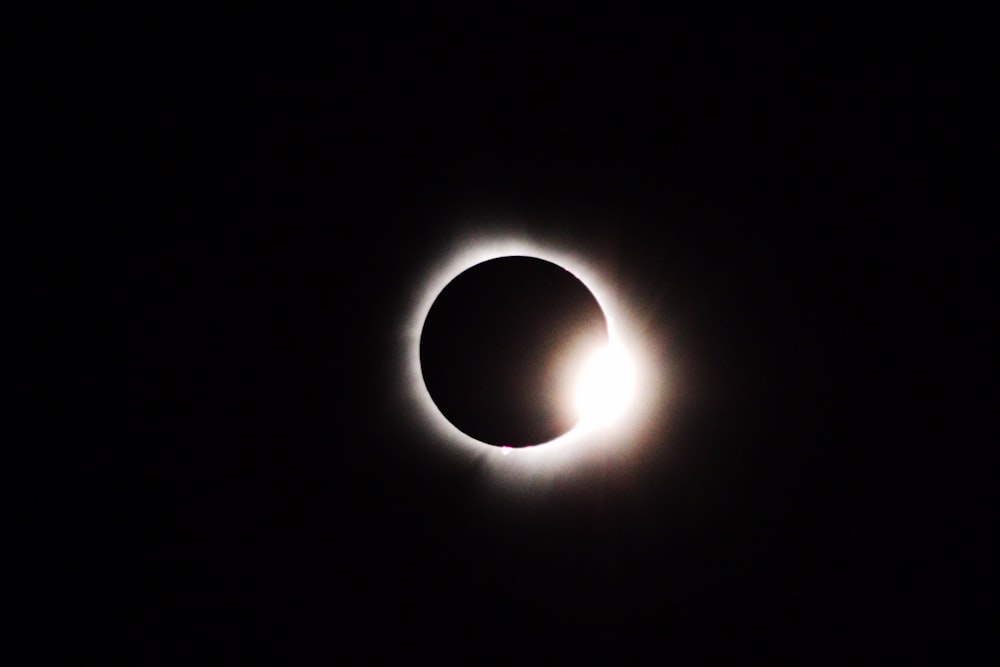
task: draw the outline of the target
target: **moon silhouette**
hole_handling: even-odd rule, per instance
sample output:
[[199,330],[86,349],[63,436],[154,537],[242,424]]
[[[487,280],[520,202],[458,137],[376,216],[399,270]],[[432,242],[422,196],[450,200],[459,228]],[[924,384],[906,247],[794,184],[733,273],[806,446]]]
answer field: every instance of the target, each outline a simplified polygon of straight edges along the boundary
[[548,442],[572,430],[580,417],[573,400],[573,385],[588,351],[608,343],[608,323],[594,295],[574,274],[551,262],[533,257],[515,256],[491,259],[469,268],[447,284],[433,303],[424,322],[420,338],[421,375],[434,404],[453,426],[476,440],[495,446],[524,447]]

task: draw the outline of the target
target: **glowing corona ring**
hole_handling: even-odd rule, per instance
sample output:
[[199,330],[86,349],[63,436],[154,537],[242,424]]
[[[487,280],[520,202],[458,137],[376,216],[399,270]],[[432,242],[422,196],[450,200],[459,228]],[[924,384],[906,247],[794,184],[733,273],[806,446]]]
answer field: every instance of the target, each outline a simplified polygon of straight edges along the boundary
[[[631,459],[643,441],[649,420],[663,404],[662,360],[632,326],[628,307],[601,278],[596,265],[585,258],[523,239],[499,235],[486,239],[481,234],[456,244],[455,251],[446,255],[419,287],[405,325],[404,348],[408,401],[416,418],[442,445],[462,454],[486,457],[488,474],[508,486],[565,474],[601,461]],[[580,370],[574,386],[569,388],[580,418],[578,425],[563,435],[542,445],[513,449],[496,447],[479,441],[461,432],[438,410],[425,386],[420,363],[420,337],[426,317],[436,298],[450,281],[466,270],[485,261],[506,256],[536,257],[559,265],[576,276],[594,295],[607,320],[609,341],[606,348],[596,349]]]

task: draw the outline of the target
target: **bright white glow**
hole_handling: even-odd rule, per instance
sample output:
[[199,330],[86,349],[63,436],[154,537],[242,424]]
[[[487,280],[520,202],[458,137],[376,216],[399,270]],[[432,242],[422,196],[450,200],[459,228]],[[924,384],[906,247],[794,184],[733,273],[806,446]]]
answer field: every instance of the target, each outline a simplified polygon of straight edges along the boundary
[[[559,243],[533,240],[508,227],[485,233],[483,225],[476,225],[475,231],[455,239],[452,248],[442,248],[442,261],[415,279],[412,309],[404,323],[401,355],[406,365],[406,402],[423,431],[434,434],[443,447],[437,453],[478,459],[484,479],[495,490],[525,498],[582,475],[599,474],[605,478],[612,469],[626,470],[648,447],[663,441],[656,434],[661,428],[668,397],[666,378],[670,371],[661,335],[652,340],[641,323],[649,319],[636,303],[623,298],[633,291],[616,279],[622,268],[604,257],[602,246],[589,253],[575,240],[576,253],[559,250]],[[541,446],[511,449],[487,445],[457,430],[434,405],[423,380],[419,357],[420,334],[429,309],[445,286],[466,269],[491,259],[507,256],[528,256],[550,261],[570,271],[589,288],[603,311],[608,324],[609,341],[606,350],[594,350],[592,359],[569,377],[564,400],[573,401],[581,420],[571,431]]]
[[622,416],[633,397],[635,378],[635,370],[631,360],[621,345],[605,345],[591,351],[580,370],[574,389],[574,402],[578,417],[583,427],[607,426]]

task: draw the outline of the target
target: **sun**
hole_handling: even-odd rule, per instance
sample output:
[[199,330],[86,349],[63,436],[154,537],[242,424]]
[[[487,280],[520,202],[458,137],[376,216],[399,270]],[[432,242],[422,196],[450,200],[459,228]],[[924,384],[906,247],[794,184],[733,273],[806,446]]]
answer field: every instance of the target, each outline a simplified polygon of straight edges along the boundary
[[581,427],[599,427],[611,424],[625,413],[632,399],[635,386],[635,369],[631,357],[620,343],[597,346],[589,351],[577,372],[573,392],[574,407]]
[[[440,450],[484,460],[484,473],[506,489],[520,491],[558,477],[603,466],[601,462],[631,460],[648,445],[651,421],[661,420],[668,397],[666,380],[669,366],[659,338],[653,339],[636,322],[644,320],[627,298],[619,295],[620,286],[604,278],[612,272],[600,256],[571,251],[561,244],[537,241],[520,233],[501,230],[490,234],[480,229],[456,240],[414,285],[413,305],[404,322],[401,354],[406,377],[403,382],[411,415]],[[457,430],[436,407],[424,384],[419,355],[420,330],[434,301],[448,283],[464,271],[480,263],[505,256],[531,256],[557,264],[577,277],[593,293],[609,325],[607,343],[584,351],[567,375],[564,400],[571,404],[579,421],[572,430],[546,444],[509,450],[481,442]]]

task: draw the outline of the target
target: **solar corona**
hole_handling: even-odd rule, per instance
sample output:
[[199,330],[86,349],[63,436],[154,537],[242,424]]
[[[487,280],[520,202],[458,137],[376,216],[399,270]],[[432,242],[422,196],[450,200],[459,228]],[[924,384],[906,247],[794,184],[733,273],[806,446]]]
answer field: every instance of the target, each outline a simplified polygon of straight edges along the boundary
[[[665,406],[664,359],[635,321],[634,309],[601,274],[599,261],[560,247],[501,232],[489,237],[481,233],[455,243],[423,277],[406,322],[403,351],[408,401],[412,413],[439,449],[486,459],[488,473],[513,485],[590,468],[602,462],[632,460],[641,452],[649,421]],[[547,331],[558,329],[535,346],[547,352],[547,361],[521,365],[532,370],[527,379],[506,377],[503,372],[512,364],[500,353],[481,369],[467,361],[468,339],[503,337],[496,331],[509,329],[509,321],[525,320],[532,309],[556,322],[561,314],[570,317],[564,327],[541,327]],[[504,269],[535,272],[534,291],[544,291],[544,285],[562,281],[569,290],[569,306],[530,293],[525,300],[544,306],[517,304],[517,286],[505,291]],[[474,416],[487,410],[498,391],[516,397],[517,413],[507,419],[503,410],[477,421]],[[471,316],[458,318],[460,333],[448,337],[439,312],[453,300],[453,312],[468,312]],[[462,291],[473,294],[476,281],[487,290],[462,311]],[[540,352],[520,346],[517,358],[544,359]],[[474,390],[462,391],[480,371],[487,375]],[[444,369],[426,367],[434,359],[447,358]]]

